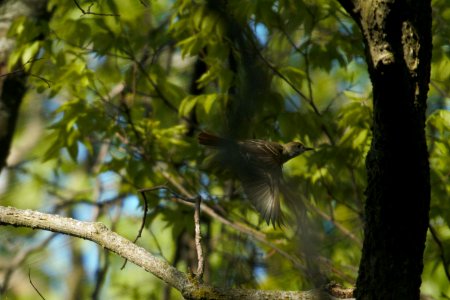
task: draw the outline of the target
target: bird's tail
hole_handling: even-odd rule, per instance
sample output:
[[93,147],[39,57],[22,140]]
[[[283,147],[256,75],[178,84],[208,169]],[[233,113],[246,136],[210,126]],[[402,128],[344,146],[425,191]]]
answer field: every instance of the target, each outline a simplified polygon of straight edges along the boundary
[[199,144],[200,144],[212,147],[217,147],[224,146],[225,143],[226,145],[227,140],[223,138],[204,132],[200,132],[200,133],[198,136],[198,140]]

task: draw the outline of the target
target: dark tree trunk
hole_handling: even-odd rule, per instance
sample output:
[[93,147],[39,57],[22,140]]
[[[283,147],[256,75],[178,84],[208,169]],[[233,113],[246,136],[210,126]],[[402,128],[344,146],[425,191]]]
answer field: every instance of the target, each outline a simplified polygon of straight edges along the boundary
[[25,76],[12,74],[14,75],[7,75],[5,80],[1,83],[2,85],[0,95],[0,169],[1,171],[6,164],[6,160],[8,156],[12,140],[14,133],[20,105],[23,97],[26,91],[24,81]]
[[[3,75],[0,79],[0,172],[6,165],[6,161],[9,154],[21,103],[26,91],[26,87],[25,83],[28,76],[22,69],[22,65],[17,65],[12,71],[8,71],[6,66],[10,52],[14,49],[14,40],[7,36],[8,32],[5,28],[9,28],[14,20],[20,16],[24,16],[37,19],[48,20],[50,16],[46,10],[47,1],[35,0],[27,0],[15,1],[11,0],[9,1],[0,1],[0,31],[0,75]],[[40,36],[35,39],[43,38]]]
[[373,87],[373,140],[366,162],[368,177],[367,198],[365,208],[365,238],[357,283],[356,298],[361,299],[419,299],[424,248],[429,217],[430,192],[428,154],[425,137],[425,112],[430,72],[431,50],[431,1],[363,0],[339,0],[344,7],[356,21],[362,32],[365,45],[368,68]]

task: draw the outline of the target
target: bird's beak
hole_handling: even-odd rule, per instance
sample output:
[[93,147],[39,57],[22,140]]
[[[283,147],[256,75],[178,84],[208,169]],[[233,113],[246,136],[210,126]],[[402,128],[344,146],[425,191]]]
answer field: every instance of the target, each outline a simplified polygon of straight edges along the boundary
[[305,146],[304,151],[309,151],[314,150],[315,152],[315,148],[306,147]]

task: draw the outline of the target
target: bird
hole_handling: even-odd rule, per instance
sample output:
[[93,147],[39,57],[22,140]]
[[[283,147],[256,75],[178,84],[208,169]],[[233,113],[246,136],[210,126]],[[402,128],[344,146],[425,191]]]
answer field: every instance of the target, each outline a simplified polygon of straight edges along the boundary
[[215,157],[216,162],[219,162],[221,167],[230,170],[232,174],[240,180],[247,197],[268,225],[279,226],[283,225],[283,218],[280,206],[280,186],[282,182],[283,174],[282,172],[283,164],[293,158],[307,151],[314,150],[314,148],[307,147],[300,142],[291,142],[284,144],[264,140],[256,139],[235,140],[221,137],[202,131],[198,136],[198,140],[199,144],[218,150]]

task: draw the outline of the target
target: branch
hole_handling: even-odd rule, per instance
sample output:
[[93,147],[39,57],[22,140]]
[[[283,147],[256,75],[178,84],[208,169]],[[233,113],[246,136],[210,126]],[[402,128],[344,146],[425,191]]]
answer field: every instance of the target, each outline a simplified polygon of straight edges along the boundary
[[72,236],[89,240],[94,242],[108,250],[115,253],[151,273],[166,283],[172,286],[182,293],[183,297],[187,299],[283,299],[316,300],[323,299],[338,299],[328,293],[333,292],[328,288],[305,291],[271,291],[218,288],[205,284],[198,283],[197,280],[190,278],[184,273],[178,270],[165,261],[152,255],[143,248],[138,246],[107,228],[104,224],[97,222],[84,222],[64,217],[33,211],[0,206],[0,225],[11,225],[17,227],[26,227],[34,229],[39,229],[66,234]]
[[195,207],[194,215],[195,231],[195,244],[197,253],[198,263],[196,275],[197,279],[201,280],[203,276],[204,268],[204,261],[203,252],[201,244],[200,218],[201,197],[199,195],[196,200]]
[[0,78],[9,76],[22,74],[37,78],[46,83],[49,89],[51,87],[52,81],[45,78],[39,75],[32,73],[27,72],[26,68],[25,67],[26,65],[31,64],[31,65],[36,61],[42,60],[44,58],[37,58],[35,59],[30,59],[26,62],[20,66],[16,69],[10,72],[4,74],[0,74]]
[[164,94],[157,84],[152,78],[144,66],[140,62],[135,59],[134,60],[138,68],[148,81],[155,91],[156,93],[163,102],[168,108],[174,112],[178,113],[178,108],[173,104],[170,101]]
[[61,233],[80,238],[86,239],[92,241],[143,268],[168,284],[180,290],[190,284],[186,274],[179,271],[164,261],[152,255],[143,248],[136,245],[124,238],[108,229],[103,223],[95,222],[84,222],[56,215],[48,214],[30,210],[23,210],[10,207],[6,207],[0,206],[0,225],[11,225],[17,227],[26,227],[36,229],[41,229]]
[[343,234],[352,240],[356,243],[358,247],[362,248],[362,243],[360,239],[353,233],[335,220],[334,219],[334,218],[328,215],[324,212],[315,206],[311,205],[306,202],[305,202],[308,208],[309,209],[315,212],[321,217],[326,220],[330,222]]
[[310,105],[315,113],[316,114],[320,116],[321,114],[314,102],[312,98],[310,98],[307,96],[299,89],[285,76],[273,65],[267,60],[257,48],[255,44],[254,46],[255,48],[257,53],[261,60],[265,63],[267,67],[271,70],[280,78],[284,81],[301,97]]
[[31,270],[30,268],[28,274],[29,282],[33,288],[35,290],[42,300],[45,300],[44,296],[42,295],[33,283],[31,279]]
[[93,4],[90,5],[87,10],[83,9],[80,5],[76,0],[73,0],[78,9],[82,12],[83,15],[88,15],[105,16],[109,16],[120,17],[120,15],[119,14],[105,13],[101,13],[91,12],[91,6],[92,8]]

